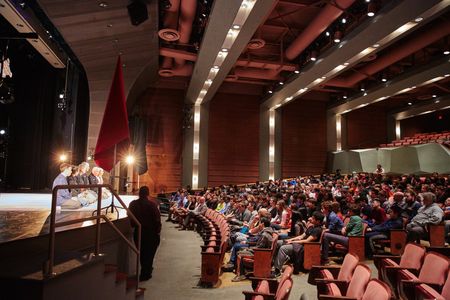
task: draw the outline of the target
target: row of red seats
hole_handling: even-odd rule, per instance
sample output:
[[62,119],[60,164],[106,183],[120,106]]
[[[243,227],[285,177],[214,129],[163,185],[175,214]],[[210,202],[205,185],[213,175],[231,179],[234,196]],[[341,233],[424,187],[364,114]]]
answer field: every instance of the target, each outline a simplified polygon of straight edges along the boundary
[[[345,257],[342,265],[324,266],[314,266],[320,272],[310,273],[310,275],[309,282],[316,285],[319,299],[353,299],[376,300],[390,299],[392,296],[403,299],[438,299],[442,300],[450,299],[450,278],[449,274],[450,260],[443,255],[433,252],[426,253],[425,248],[416,244],[406,244],[404,255],[400,256],[376,256],[375,261],[378,272],[378,279],[371,279],[371,271],[369,267],[359,262],[359,256],[349,252]],[[310,280],[313,274],[314,280]]]
[[197,218],[202,223],[201,234],[203,235],[204,245],[202,246],[201,259],[201,272],[200,285],[211,287],[218,283],[223,261],[227,248],[230,231],[227,221],[223,215],[212,209],[208,209],[204,215],[198,215]]
[[380,144],[380,147],[394,147],[410,145],[414,145],[430,143],[445,143],[445,142],[450,140],[450,132],[444,132],[440,133],[434,133],[416,134],[412,137],[406,137],[402,139],[398,140],[395,140],[390,143],[384,144]]

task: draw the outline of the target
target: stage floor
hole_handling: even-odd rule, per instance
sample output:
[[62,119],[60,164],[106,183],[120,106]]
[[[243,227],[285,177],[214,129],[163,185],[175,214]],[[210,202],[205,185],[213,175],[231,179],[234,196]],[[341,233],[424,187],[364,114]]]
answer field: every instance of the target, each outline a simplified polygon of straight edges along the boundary
[[[0,243],[18,239],[28,238],[48,233],[51,201],[51,194],[16,193],[0,193]],[[91,216],[97,207],[97,202],[93,204],[74,210],[63,209],[57,212],[56,219],[57,222],[67,221]],[[89,226],[95,224],[91,221],[81,223],[57,228],[57,231],[61,231],[81,227]],[[138,198],[132,195],[119,195],[127,207],[131,201]],[[102,200],[102,208],[111,205],[111,198]],[[126,217],[126,211],[123,209],[118,209],[120,219]],[[117,219],[117,213],[112,214],[107,215],[113,219]],[[115,204],[120,206],[119,202],[115,198]]]

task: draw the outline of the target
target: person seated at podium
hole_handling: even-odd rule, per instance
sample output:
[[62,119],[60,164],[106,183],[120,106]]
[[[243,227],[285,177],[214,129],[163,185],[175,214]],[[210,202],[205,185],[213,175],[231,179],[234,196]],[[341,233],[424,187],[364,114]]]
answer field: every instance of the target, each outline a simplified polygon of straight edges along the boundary
[[[82,200],[72,196],[68,189],[59,189],[57,192],[56,205],[62,208],[71,209],[76,209],[89,204],[89,203]],[[67,163],[62,163],[60,166],[61,173],[54,179],[53,183],[52,188],[59,185],[68,185],[67,177],[71,176],[72,170],[72,166]]]

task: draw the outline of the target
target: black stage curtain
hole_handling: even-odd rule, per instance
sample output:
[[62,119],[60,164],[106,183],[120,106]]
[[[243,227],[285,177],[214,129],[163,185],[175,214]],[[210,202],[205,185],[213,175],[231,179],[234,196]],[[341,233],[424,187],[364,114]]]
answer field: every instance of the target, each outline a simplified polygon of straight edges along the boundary
[[134,116],[130,118],[129,124],[130,122],[131,140],[134,146],[134,150],[136,159],[136,170],[139,175],[145,174],[148,170],[146,148],[147,139],[148,123],[147,119],[139,116]]

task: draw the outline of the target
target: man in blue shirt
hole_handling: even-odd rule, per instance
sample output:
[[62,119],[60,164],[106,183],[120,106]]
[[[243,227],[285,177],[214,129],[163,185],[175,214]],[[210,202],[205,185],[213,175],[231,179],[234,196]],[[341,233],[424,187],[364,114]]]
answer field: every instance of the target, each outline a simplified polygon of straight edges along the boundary
[[365,238],[365,242],[366,256],[370,257],[376,252],[374,244],[376,240],[383,239],[388,239],[390,235],[390,229],[403,229],[403,222],[401,216],[401,209],[397,206],[392,206],[388,213],[388,219],[384,222],[378,225],[366,229]]
[[[61,208],[71,209],[75,209],[79,208],[83,205],[77,198],[72,196],[68,189],[59,189],[57,193],[57,206],[61,206]],[[53,184],[53,188],[58,185],[68,185],[67,177],[71,175],[72,171],[72,166],[66,163],[60,164],[60,169],[61,173],[55,178]],[[88,203],[85,204],[88,205]]]

